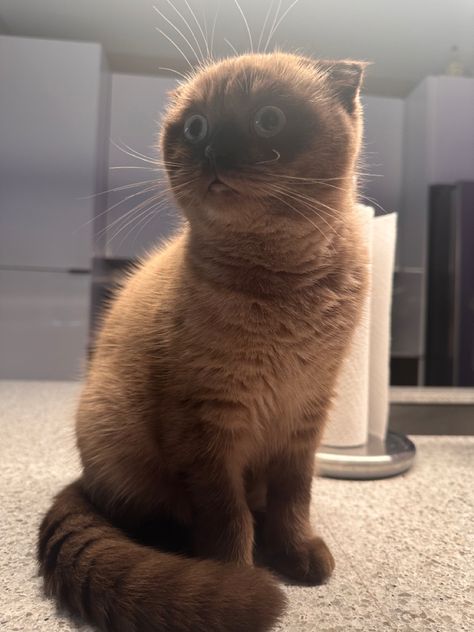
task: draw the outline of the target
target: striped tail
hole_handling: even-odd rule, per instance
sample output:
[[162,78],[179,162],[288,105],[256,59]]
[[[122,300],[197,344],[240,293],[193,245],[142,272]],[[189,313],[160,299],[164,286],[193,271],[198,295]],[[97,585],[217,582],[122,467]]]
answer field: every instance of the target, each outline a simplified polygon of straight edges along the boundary
[[60,492],[42,522],[39,535],[38,556],[46,594],[55,598],[60,606],[106,632],[262,632],[270,629],[281,614],[285,604],[284,596],[270,575],[262,569],[229,565],[210,560],[197,560],[159,551],[136,543],[98,514],[87,498],[82,488],[81,481],[76,481]]

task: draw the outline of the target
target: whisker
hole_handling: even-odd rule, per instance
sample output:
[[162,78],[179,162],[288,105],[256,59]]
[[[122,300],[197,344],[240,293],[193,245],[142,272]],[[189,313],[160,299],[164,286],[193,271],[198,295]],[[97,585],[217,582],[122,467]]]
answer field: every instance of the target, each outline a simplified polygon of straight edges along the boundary
[[[116,219],[98,233],[99,236],[130,215],[139,211],[145,206],[151,202],[171,200],[169,199],[169,192],[179,190],[193,182],[196,178],[175,186],[159,190],[156,195],[154,195],[141,202]],[[126,198],[118,203],[120,204],[130,198]],[[115,207],[111,207],[105,211],[106,213]],[[144,190],[141,193],[149,192]]]
[[377,202],[374,198],[360,194],[360,197],[368,201],[372,204],[376,206],[384,215],[388,213],[387,209],[386,209]]
[[170,199],[163,199],[142,210],[137,215],[132,217],[127,221],[125,225],[119,228],[109,240],[107,240],[107,247],[115,239],[125,230],[132,224],[131,230],[125,233],[122,239],[118,245],[118,249],[122,245],[127,238],[133,231],[139,225],[143,219],[148,217],[150,213],[153,215],[157,212],[163,209],[166,202],[170,203]]
[[202,37],[206,47],[208,58],[210,54],[207,40],[201,27],[201,25],[196,16],[192,8],[189,4],[187,0],[184,0],[185,3],[193,18],[197,25]]
[[281,8],[281,4],[282,4],[281,0],[278,0],[278,2],[276,10],[273,19],[273,21],[268,34],[264,49],[264,53],[266,53],[270,40],[271,34],[278,18]]
[[[129,200],[140,195],[143,195],[152,191],[156,190],[156,187],[148,187],[144,189],[126,197],[120,200],[103,211],[93,219],[95,219],[109,213],[114,209]],[[103,231],[115,223],[116,219],[114,222],[107,227],[103,229]],[[100,235],[102,231],[99,231],[98,235]],[[132,211],[137,208],[135,206]],[[92,219],[88,221],[93,221]],[[128,211],[127,215],[130,211]]]
[[152,164],[158,167],[163,166],[167,166],[184,167],[186,163],[179,163],[167,160],[165,162],[163,159],[150,157],[135,150],[122,141],[121,141],[124,147],[122,147],[110,138],[111,145],[112,144],[120,151],[132,157],[147,163]]
[[215,56],[214,55],[214,42],[215,32],[218,16],[220,9],[221,5],[220,0],[219,0],[214,18],[211,33],[211,57]]
[[179,76],[185,80],[188,80],[188,77],[183,73],[177,70],[172,68],[159,66],[158,69],[161,70],[167,71],[175,74]]
[[[200,53],[200,58],[196,55],[197,59],[204,60],[204,54],[198,41],[189,23],[183,14],[170,0],[165,0],[167,3],[175,12],[181,19],[184,23],[191,34],[193,38]],[[194,53],[194,47],[193,50]]]
[[280,160],[281,156],[279,152],[277,150],[273,149],[271,150],[275,155],[276,153],[276,158],[268,160],[256,162],[255,164],[269,164],[274,163]]
[[[135,221],[139,220],[145,214],[149,211],[151,207],[142,208],[141,208],[139,213],[137,208],[134,215],[130,218],[128,220],[125,224],[119,227],[110,238],[106,241],[106,246],[109,246],[113,240],[117,238],[119,234],[120,234]],[[161,204],[168,200],[163,199],[153,205]],[[153,201],[153,199],[147,200],[147,204]],[[124,215],[123,217],[119,219],[124,219]],[[126,214],[130,216],[130,213]],[[138,215],[136,214],[138,211]]]
[[109,170],[128,169],[149,170],[153,171],[157,171],[160,169],[156,169],[152,167],[139,166],[135,165],[130,166],[126,165],[128,166],[113,166],[109,167]]
[[229,45],[234,53],[236,55],[234,56],[239,56],[239,54],[231,42],[226,38],[224,38],[225,43]]
[[131,188],[135,188],[143,184],[148,184],[152,182],[158,184],[167,180],[161,179],[153,178],[153,179],[131,183],[106,190],[89,195],[78,199],[83,200],[90,199],[106,194],[119,191],[126,190]]
[[122,152],[132,157],[142,161],[153,165],[157,165],[156,161],[151,158],[137,152],[122,142],[122,143],[126,149],[117,144],[113,139],[110,139],[111,144],[117,149]]
[[241,15],[245,25],[247,32],[249,40],[251,52],[253,53],[254,52],[253,43],[252,37],[248,22],[240,5],[238,1],[239,0],[233,0],[236,5]]
[[[319,208],[316,210],[313,205],[319,203],[325,205],[317,200],[306,196],[300,196],[291,191],[277,187],[275,188],[282,194],[287,196],[296,201],[299,200],[307,209],[311,211],[333,231],[336,235],[340,237],[340,235],[334,226],[333,226],[321,215],[317,211]],[[335,209],[331,209],[337,214],[340,214]]]
[[267,23],[271,12],[272,12],[275,0],[271,0],[271,2],[268,9],[266,13],[265,19],[259,37],[257,47],[257,52],[260,52],[260,48]]
[[279,19],[278,21],[272,30],[270,34],[270,36],[268,41],[269,43],[274,36],[280,25],[284,19],[292,9],[299,1],[300,0],[294,0],[285,11]]
[[327,239],[327,237],[321,229],[313,222],[300,210],[294,207],[283,199],[276,195],[272,193],[269,193],[270,196],[273,197],[290,208],[305,219],[322,235],[324,239]]
[[176,42],[165,33],[164,31],[157,27],[154,28],[169,41],[180,53],[188,64],[190,68],[194,71],[194,67],[186,55]]
[[111,222],[106,226],[100,230],[97,236],[100,236],[107,233],[109,231],[114,227],[119,226],[122,221],[140,211],[143,207],[145,205],[155,200],[159,200],[157,196],[152,196],[147,199],[121,215]]
[[132,251],[134,248],[138,238],[143,231],[149,224],[152,220],[162,209],[155,209],[153,206],[137,223],[127,235],[125,235],[118,247],[119,250],[122,244],[128,236],[142,224],[141,228],[137,232],[135,236],[131,245]]
[[[166,195],[160,198],[160,194],[168,193],[169,189],[161,192],[157,196],[153,196],[138,205],[119,218],[117,219],[122,220],[131,214],[131,213],[140,211],[138,216],[134,215],[128,220],[124,226],[120,227],[108,241],[107,240],[106,246],[110,245],[111,241],[114,239],[134,221],[143,216],[143,214],[152,208],[146,205],[152,203],[155,208],[166,203],[172,203],[172,200]],[[180,184],[181,187],[189,185],[193,180]],[[105,228],[109,229],[113,225],[117,223],[117,220]],[[179,198],[178,194],[176,197]]]
[[211,53],[210,49],[208,45],[209,40],[208,23],[206,9],[206,4],[202,2],[201,6],[202,12],[202,21],[204,28],[205,41],[206,43],[208,55],[206,59],[211,60]]
[[201,59],[189,40],[175,24],[169,19],[154,5],[153,8],[172,28],[181,36],[184,41],[189,47],[194,55],[197,61]]

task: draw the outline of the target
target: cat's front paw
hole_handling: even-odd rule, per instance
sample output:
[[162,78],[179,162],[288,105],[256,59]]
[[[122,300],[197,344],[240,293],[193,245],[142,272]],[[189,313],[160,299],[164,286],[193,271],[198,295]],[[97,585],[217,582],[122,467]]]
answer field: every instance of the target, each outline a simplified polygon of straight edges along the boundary
[[278,551],[273,551],[267,558],[267,560],[275,570],[289,578],[299,582],[313,585],[322,584],[329,578],[333,571],[335,566],[335,561],[329,549],[322,538],[315,536],[311,539],[292,547],[284,548]]

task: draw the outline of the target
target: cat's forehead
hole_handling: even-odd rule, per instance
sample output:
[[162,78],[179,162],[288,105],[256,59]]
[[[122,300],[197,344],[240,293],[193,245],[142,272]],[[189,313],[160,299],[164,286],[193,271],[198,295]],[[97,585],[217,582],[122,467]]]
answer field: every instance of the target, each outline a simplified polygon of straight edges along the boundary
[[226,103],[230,101],[241,103],[252,101],[257,101],[263,98],[289,99],[308,98],[310,92],[314,91],[316,81],[313,75],[307,72],[305,68],[292,60],[283,60],[269,56],[246,56],[225,60],[197,74],[189,86],[188,99],[210,106]]

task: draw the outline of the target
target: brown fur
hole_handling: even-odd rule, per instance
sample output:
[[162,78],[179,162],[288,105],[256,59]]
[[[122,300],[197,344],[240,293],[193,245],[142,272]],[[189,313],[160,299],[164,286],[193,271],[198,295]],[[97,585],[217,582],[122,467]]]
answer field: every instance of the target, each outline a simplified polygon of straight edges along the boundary
[[[352,62],[322,62],[280,53],[228,59],[201,71],[178,90],[163,122],[162,147],[171,183],[187,221],[178,237],[144,261],[123,286],[107,315],[98,340],[77,414],[77,437],[84,470],[82,479],[59,494],[41,526],[39,557],[47,591],[74,612],[110,631],[150,630],[230,632],[268,630],[282,611],[285,599],[267,571],[252,567],[257,538],[261,557],[269,567],[301,582],[317,584],[329,577],[335,562],[323,541],[312,533],[309,511],[314,454],[325,423],[339,369],[358,318],[366,284],[366,261],[355,210],[354,171],[362,134],[358,94],[363,65]],[[208,116],[216,167],[203,158],[204,147],[186,144],[182,135],[184,118],[195,112]],[[249,124],[256,108],[275,104],[286,112],[287,126],[270,140],[256,137]],[[168,535],[185,535],[177,548],[207,561],[178,556],[159,539],[169,524]],[[208,188],[216,175],[232,189],[213,191]],[[137,544],[140,530],[152,538]]]

